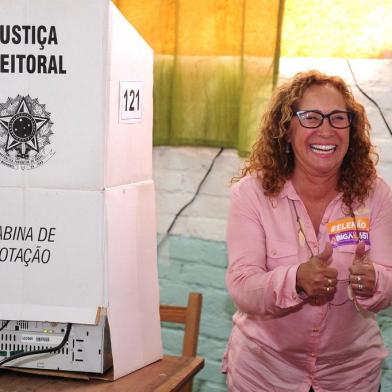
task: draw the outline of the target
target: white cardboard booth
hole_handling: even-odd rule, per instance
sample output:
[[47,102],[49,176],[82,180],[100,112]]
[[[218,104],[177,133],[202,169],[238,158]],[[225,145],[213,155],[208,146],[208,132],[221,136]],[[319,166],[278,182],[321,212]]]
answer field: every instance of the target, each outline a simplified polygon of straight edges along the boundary
[[[109,0],[0,0],[0,118],[0,170],[1,186],[15,186],[66,189],[84,189],[95,190],[140,181],[151,178],[152,128],[152,90],[153,52]],[[18,119],[28,126],[30,120],[34,119],[35,129],[25,133],[14,124],[12,135],[6,132],[12,118],[18,111],[25,114]]]
[[118,378],[162,357],[159,312],[159,292],[156,259],[156,231],[154,185],[152,179],[152,103],[153,52],[109,0],[0,0],[0,270],[3,292],[0,298],[0,320],[28,320],[95,324],[101,307],[107,310],[113,358],[113,377]]

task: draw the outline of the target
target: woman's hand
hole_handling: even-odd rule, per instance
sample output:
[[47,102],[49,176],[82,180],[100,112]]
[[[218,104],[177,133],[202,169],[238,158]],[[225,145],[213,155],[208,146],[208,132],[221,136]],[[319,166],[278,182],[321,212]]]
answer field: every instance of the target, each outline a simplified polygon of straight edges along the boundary
[[373,296],[375,290],[376,276],[373,264],[368,258],[367,252],[365,250],[365,246],[364,242],[359,242],[356,249],[355,254],[352,265],[349,270],[350,272],[350,283],[352,290],[355,295],[359,297],[368,298]]
[[322,253],[316,256],[314,256],[308,261],[300,265],[297,271],[297,290],[299,291],[303,290],[309,297],[324,297],[324,302],[331,299],[336,290],[338,272],[335,268],[329,267],[330,261],[333,251],[332,244],[327,243]]

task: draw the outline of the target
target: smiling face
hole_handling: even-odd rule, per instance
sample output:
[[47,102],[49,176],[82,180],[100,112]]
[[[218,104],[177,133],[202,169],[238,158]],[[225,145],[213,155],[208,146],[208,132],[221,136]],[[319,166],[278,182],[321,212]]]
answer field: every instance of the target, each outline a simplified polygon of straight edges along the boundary
[[[291,144],[294,155],[295,168],[294,175],[302,174],[318,177],[336,175],[337,179],[339,175],[339,170],[349,145],[349,136],[350,128],[340,129],[333,128],[329,123],[326,117],[323,122],[318,128],[306,128],[301,125],[297,117],[293,115],[290,124],[288,136],[288,140]],[[296,106],[296,111],[315,110],[328,114],[336,110],[343,111],[347,110],[343,96],[336,88],[329,84],[323,85],[311,85],[305,92],[299,101]]]

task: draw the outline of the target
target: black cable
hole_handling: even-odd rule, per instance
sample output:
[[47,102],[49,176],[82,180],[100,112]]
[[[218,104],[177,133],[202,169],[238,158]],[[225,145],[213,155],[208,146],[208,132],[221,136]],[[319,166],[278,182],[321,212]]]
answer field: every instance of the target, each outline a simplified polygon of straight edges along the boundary
[[1,331],[8,325],[10,321],[9,320],[5,322],[1,328],[0,326],[0,331]]
[[72,325],[72,323],[68,323],[67,328],[62,341],[60,344],[54,347],[46,349],[41,350],[37,350],[19,353],[6,358],[1,361],[0,362],[0,366],[1,366],[8,362],[22,357],[31,355],[49,353],[54,352],[59,350],[67,343],[70,333]]
[[390,134],[392,135],[392,131],[386,119],[382,110],[376,101],[369,96],[359,85],[357,81],[354,73],[348,59],[346,59],[347,63],[353,78],[356,86],[361,93],[377,107],[384,122]]
[[162,244],[167,238],[171,231],[176,221],[182,212],[191,204],[192,204],[199,192],[203,184],[207,178],[213,167],[216,160],[223,151],[224,149],[222,146],[211,162],[210,166],[209,167],[201,181],[198,186],[196,191],[191,200],[182,207],[176,214],[168,229],[166,231],[164,235],[159,242],[157,246],[159,248]]

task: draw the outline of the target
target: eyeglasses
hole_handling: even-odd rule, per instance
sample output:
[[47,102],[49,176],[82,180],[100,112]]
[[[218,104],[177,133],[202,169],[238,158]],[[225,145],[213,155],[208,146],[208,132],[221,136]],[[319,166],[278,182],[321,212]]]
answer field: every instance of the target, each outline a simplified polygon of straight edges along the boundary
[[354,115],[352,112],[335,110],[328,114],[324,114],[320,111],[316,110],[307,110],[303,111],[298,111],[293,114],[297,116],[301,125],[306,128],[316,128],[322,125],[325,118],[327,118],[331,127],[339,129],[343,129],[348,128],[351,124]]

